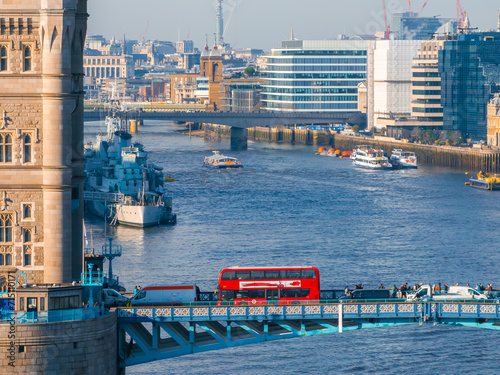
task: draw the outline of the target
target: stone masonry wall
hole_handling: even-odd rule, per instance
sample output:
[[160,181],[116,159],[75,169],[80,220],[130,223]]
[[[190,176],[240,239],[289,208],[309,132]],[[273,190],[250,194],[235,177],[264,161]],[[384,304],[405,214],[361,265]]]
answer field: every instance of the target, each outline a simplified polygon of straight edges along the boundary
[[[34,375],[43,374],[48,375],[71,374],[97,374],[116,375],[118,370],[117,353],[117,315],[114,313],[109,315],[95,319],[69,322],[60,322],[41,324],[16,324],[14,332],[15,336],[13,349],[10,345],[9,332],[13,332],[10,324],[0,324],[0,374],[30,374]],[[11,349],[14,353],[14,359],[11,358]],[[14,363],[15,367],[10,366],[9,363]]]

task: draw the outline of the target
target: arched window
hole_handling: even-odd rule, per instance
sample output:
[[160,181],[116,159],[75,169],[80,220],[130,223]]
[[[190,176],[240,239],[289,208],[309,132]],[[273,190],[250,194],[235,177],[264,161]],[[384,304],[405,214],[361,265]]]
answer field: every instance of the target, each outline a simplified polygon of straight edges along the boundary
[[0,266],[3,266],[4,264],[4,255],[2,254],[0,254]]
[[24,49],[24,71],[31,71],[32,67],[32,54],[31,47],[27,46]]
[[12,254],[8,253],[6,254],[5,255],[5,265],[12,265]]
[[31,229],[25,229],[24,234],[24,242],[27,243],[31,243],[32,239],[32,236]]
[[23,219],[31,219],[32,217],[32,204],[23,204]]
[[13,227],[12,218],[12,214],[4,214],[0,215],[0,243],[5,242],[7,243],[12,242],[12,231]]
[[24,266],[28,266],[32,265],[32,249],[31,245],[25,245],[24,247],[23,245],[24,251]]
[[7,71],[8,67],[8,62],[7,49],[5,46],[1,46],[0,49],[0,71]]
[[32,140],[30,135],[28,134],[27,133],[24,137],[24,163],[30,163],[32,160]]
[[0,163],[8,163],[12,162],[12,138],[11,134],[7,133],[3,133],[2,135],[0,132]]

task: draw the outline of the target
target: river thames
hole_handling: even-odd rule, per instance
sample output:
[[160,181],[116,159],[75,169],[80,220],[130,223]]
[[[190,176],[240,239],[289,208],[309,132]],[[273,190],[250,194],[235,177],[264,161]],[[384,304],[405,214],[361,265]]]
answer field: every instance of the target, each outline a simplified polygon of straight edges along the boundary
[[[139,229],[123,227],[108,227],[107,231],[123,249],[123,256],[114,261],[113,269],[129,292],[137,285],[162,284],[197,284],[202,291],[214,291],[220,269],[225,266],[268,266],[311,265],[320,268],[321,289],[339,289],[361,283],[367,288],[376,288],[381,283],[387,288],[404,283],[492,284],[499,289],[500,193],[472,189],[464,185],[469,176],[460,171],[422,165],[416,170],[372,171],[356,169],[349,160],[314,155],[317,146],[297,146],[250,142],[246,151],[230,151],[229,139],[216,142],[180,133],[183,127],[169,122],[151,121],[141,127],[133,139],[144,144],[149,152],[149,160],[164,167],[165,175],[175,177],[176,182],[166,182],[165,187],[172,197],[178,220],[177,225]],[[450,374],[467,373],[496,374],[500,365],[500,332],[451,326],[433,326],[429,324],[352,331],[283,340],[185,356],[127,368],[127,374],[226,374],[234,372],[248,374],[360,373],[407,374]],[[214,150],[237,157],[245,168],[234,170],[215,170],[202,167],[202,160]],[[86,221],[97,249],[104,243],[104,221],[89,216]],[[85,141],[92,141],[97,133],[105,131],[104,122],[86,122]]]

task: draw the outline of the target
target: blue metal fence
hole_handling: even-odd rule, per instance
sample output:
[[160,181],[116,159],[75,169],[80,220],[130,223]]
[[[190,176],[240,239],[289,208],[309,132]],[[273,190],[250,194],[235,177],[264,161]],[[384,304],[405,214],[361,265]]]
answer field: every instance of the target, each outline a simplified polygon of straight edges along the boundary
[[4,323],[15,322],[16,324],[31,323],[46,323],[66,321],[74,321],[92,319],[106,314],[106,310],[102,311],[99,307],[92,307],[90,308],[72,309],[35,312],[0,312],[0,324]]

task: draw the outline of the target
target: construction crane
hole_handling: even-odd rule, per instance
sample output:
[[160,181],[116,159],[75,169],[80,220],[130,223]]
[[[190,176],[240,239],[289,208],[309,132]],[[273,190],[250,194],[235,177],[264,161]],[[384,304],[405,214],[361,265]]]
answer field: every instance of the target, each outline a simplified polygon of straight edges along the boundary
[[412,15],[411,4],[411,0],[408,0],[409,4],[409,11],[410,17],[414,16]]
[[143,39],[143,43],[145,43],[147,38],[148,29],[149,23],[149,19],[148,19],[145,32]]
[[459,29],[463,28],[463,24],[465,19],[465,12],[462,6],[461,5],[460,0],[456,0],[457,14],[457,30],[461,30]]
[[385,28],[385,39],[388,40],[390,35],[390,26],[388,23],[387,16],[386,5],[385,0],[382,0],[383,8],[384,12]]
[[417,17],[419,17],[422,11],[423,11],[427,4],[429,0],[426,0],[420,10],[417,15]]

